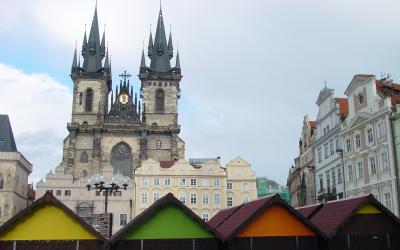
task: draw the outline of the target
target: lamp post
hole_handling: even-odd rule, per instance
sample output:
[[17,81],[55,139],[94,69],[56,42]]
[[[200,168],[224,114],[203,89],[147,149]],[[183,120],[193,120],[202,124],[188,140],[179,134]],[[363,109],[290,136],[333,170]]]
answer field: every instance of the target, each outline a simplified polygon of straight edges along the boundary
[[346,183],[345,183],[346,181],[344,169],[344,156],[343,149],[340,149],[340,148],[336,150],[336,153],[340,155],[341,157],[342,173],[343,189],[343,195],[345,199],[346,197],[346,189],[345,187]]
[[[88,179],[87,190],[88,192],[92,189],[100,191],[100,193],[105,190],[105,213],[107,213],[108,201],[108,196],[110,192],[115,191],[119,191],[121,188],[120,184],[121,184],[123,189],[126,190],[128,185],[129,179],[128,177],[123,177],[123,181],[119,176],[114,175],[110,178],[108,178],[104,176],[99,173],[95,174],[95,175]],[[92,185],[93,182],[93,187]]]

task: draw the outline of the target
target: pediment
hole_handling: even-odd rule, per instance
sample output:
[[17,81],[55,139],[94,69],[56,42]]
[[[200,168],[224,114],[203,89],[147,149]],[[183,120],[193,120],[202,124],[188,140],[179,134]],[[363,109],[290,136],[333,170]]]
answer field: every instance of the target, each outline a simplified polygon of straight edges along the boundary
[[330,89],[326,87],[324,87],[320,92],[316,102],[317,105],[319,105],[323,102],[330,96],[334,93],[334,90],[332,89]]
[[348,126],[349,129],[351,129],[358,126],[360,124],[370,119],[371,117],[371,115],[367,113],[358,113],[351,121]]

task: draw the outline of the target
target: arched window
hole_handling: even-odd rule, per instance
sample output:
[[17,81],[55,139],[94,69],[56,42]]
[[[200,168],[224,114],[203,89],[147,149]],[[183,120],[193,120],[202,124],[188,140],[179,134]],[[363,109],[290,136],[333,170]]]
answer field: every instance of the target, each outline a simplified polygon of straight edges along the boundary
[[87,170],[82,170],[81,173],[81,177],[86,178],[88,173]]
[[83,163],[88,163],[88,153],[85,151],[84,150],[81,154],[80,158],[80,162]]
[[4,179],[2,175],[0,175],[0,189],[4,189]]
[[85,110],[88,111],[92,111],[93,95],[93,90],[89,88],[89,89],[86,90],[86,95],[85,106]]
[[156,92],[155,100],[156,104],[155,102],[155,107],[157,112],[163,112],[164,110],[164,102],[165,97],[164,90],[160,89],[159,88]]
[[125,142],[121,142],[117,144],[112,148],[111,153],[110,162],[114,169],[114,173],[118,173],[118,172],[125,176],[132,177],[132,160],[133,156],[132,155],[130,146],[126,143]]

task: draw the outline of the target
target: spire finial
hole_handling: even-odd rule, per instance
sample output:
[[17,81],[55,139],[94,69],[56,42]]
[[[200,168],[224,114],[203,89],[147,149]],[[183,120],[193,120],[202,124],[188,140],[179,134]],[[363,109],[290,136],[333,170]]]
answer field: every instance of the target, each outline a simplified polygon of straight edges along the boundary
[[327,88],[327,82],[328,81],[324,80],[324,88]]

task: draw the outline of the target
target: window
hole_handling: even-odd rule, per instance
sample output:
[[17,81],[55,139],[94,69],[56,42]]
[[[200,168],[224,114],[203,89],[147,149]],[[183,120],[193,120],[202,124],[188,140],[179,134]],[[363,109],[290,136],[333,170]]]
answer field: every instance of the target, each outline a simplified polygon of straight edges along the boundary
[[363,165],[361,161],[359,162],[357,162],[357,168],[358,174],[358,178],[363,178]]
[[83,97],[82,91],[80,94],[79,92],[79,105],[82,105],[82,101]]
[[208,213],[203,213],[202,215],[202,219],[206,222],[208,222],[209,218],[209,217]]
[[154,178],[153,181],[153,185],[155,186],[159,186],[159,178]]
[[80,156],[80,163],[88,163],[88,153],[85,151],[83,151]]
[[335,151],[334,148],[334,144],[332,140],[330,143],[330,155],[333,155]]
[[323,181],[323,175],[319,175],[319,183],[320,191],[323,191],[324,190]]
[[157,201],[160,197],[160,194],[158,193],[154,193],[153,196],[153,202]]
[[385,124],[384,122],[380,123],[378,125],[379,138],[383,138],[386,137],[386,133]]
[[387,152],[383,152],[382,154],[381,152],[382,165],[382,169],[384,170],[388,170],[389,166],[388,165],[388,156]]
[[95,194],[96,196],[100,196],[101,192],[102,191],[96,191]]
[[157,149],[161,149],[162,145],[162,142],[159,140],[157,140],[156,143],[156,147]]
[[387,193],[384,193],[385,201],[385,205],[387,209],[392,210],[392,204],[391,195],[388,191]]
[[179,183],[180,186],[185,186],[186,184],[186,179],[182,178],[180,178]]
[[322,161],[322,157],[321,148],[318,148],[317,150],[318,154],[317,152],[318,156],[318,162],[321,162]]
[[361,138],[360,134],[358,134],[355,136],[356,148],[360,148],[361,146]]
[[215,205],[219,205],[220,203],[220,194],[219,193],[215,193],[214,196],[214,203]]
[[372,128],[368,128],[367,131],[367,137],[368,143],[372,143],[373,141],[373,133]]
[[186,202],[186,194],[184,193],[180,193],[179,195],[179,199],[184,205]]
[[340,139],[338,138],[336,138],[336,150],[340,149],[341,148],[340,143]]
[[121,196],[122,194],[122,192],[120,191],[113,191],[113,196]]
[[146,192],[142,192],[141,195],[141,203],[143,204],[147,204],[147,193]]
[[203,193],[203,204],[208,204],[209,199],[208,194],[209,193]]
[[4,189],[4,178],[1,174],[0,177],[0,189]]
[[370,157],[369,159],[370,169],[370,173],[373,175],[377,174],[376,173],[376,164],[375,157]]
[[247,203],[249,200],[250,199],[246,196],[245,195],[242,199],[243,203]]
[[338,180],[338,184],[341,184],[342,182],[342,172],[341,165],[338,165],[337,167],[337,171],[338,175],[337,173]]
[[71,190],[65,190],[64,195],[67,196],[71,196]]
[[361,94],[359,94],[358,97],[359,104],[363,104],[363,95]]
[[171,184],[171,179],[169,178],[165,178],[164,181],[164,185],[166,186],[170,186]]
[[326,135],[326,128],[323,129],[323,134]]
[[47,192],[53,194],[53,190],[46,190],[46,194]]
[[352,165],[349,165],[348,168],[348,178],[349,176],[348,181],[353,181],[353,170]]
[[160,112],[164,111],[164,90],[160,89],[157,89],[156,94],[155,92],[156,98],[155,98],[156,103],[155,108],[156,106],[156,111]]
[[351,139],[347,139],[346,142],[346,149],[348,152],[351,151]]
[[242,185],[243,190],[247,190],[248,188],[248,183],[247,182],[243,182]]
[[227,189],[230,190],[232,189],[232,184],[233,183],[229,182],[227,184]]
[[191,194],[191,201],[190,199],[191,203],[192,204],[196,204],[197,203],[197,199],[196,194]]
[[336,186],[336,173],[335,169],[331,169],[331,175],[332,179],[331,177],[332,181],[332,187]]
[[220,179],[218,178],[214,178],[214,186],[220,186]]
[[62,190],[56,190],[56,196],[61,196],[62,194]]
[[233,205],[233,198],[230,196],[228,196],[227,199],[227,205],[228,207],[232,207]]
[[328,170],[325,174],[326,179],[327,183],[327,186],[326,184],[328,191],[329,194],[330,192],[330,187],[331,189],[330,184],[330,173]]
[[324,154],[326,160],[329,156],[328,151],[328,144],[325,144],[324,147]]
[[197,184],[197,180],[193,178],[191,179],[190,180],[190,185],[192,186],[196,186]]
[[93,90],[89,88],[89,89],[86,90],[86,94],[85,107],[85,111],[90,111],[88,112],[92,111],[93,94]]
[[142,177],[141,182],[142,182],[142,186],[147,186],[148,182],[147,184],[147,177]]
[[123,226],[127,224],[127,214],[120,214],[120,226]]

